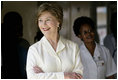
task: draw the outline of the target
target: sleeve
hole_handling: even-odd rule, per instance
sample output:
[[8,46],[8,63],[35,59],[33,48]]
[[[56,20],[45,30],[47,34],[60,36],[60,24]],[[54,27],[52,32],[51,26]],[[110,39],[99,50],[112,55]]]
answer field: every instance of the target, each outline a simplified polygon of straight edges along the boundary
[[104,46],[108,48],[108,50],[110,46],[111,48],[110,44],[111,45],[113,44],[108,41],[111,41],[108,35],[107,35],[104,40]]
[[110,54],[109,50],[106,48],[105,47],[107,61],[105,62],[107,62],[106,65],[107,69],[106,67],[106,77],[113,75],[118,72],[117,71],[116,65],[111,55]]
[[80,52],[80,48],[79,50],[78,45],[76,45],[76,48],[75,55],[76,53],[75,58],[75,66],[73,70],[73,72],[79,73],[79,74],[83,76],[83,66],[81,61]]
[[[26,66],[27,76],[28,79],[64,79],[64,73],[62,72],[55,72],[41,73],[36,73],[33,71],[33,67],[36,66],[37,62],[36,58],[37,60],[37,57],[36,52],[37,54],[37,52],[35,48],[34,47],[30,47],[28,51],[27,62]],[[41,62],[40,64],[42,65]]]

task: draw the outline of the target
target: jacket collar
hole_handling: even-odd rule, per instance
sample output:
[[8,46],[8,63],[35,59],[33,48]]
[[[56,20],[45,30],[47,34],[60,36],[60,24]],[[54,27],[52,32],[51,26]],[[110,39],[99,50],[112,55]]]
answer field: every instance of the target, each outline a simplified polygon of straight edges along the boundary
[[65,48],[64,39],[62,36],[60,36],[57,46],[56,52],[59,53],[57,52],[61,51]]
[[48,51],[48,52],[53,53],[57,53],[61,51],[65,48],[65,44],[63,43],[64,41],[63,37],[61,35],[58,42],[56,51],[55,51],[49,42],[44,35],[43,38],[40,40],[43,41],[44,46],[45,46]]
[[102,59],[101,58],[100,55],[101,51],[99,46],[96,42],[96,47],[94,53],[94,57],[98,60]]
[[[94,56],[93,57],[98,60],[99,58],[100,60],[100,55],[101,51],[99,46],[95,41],[96,46],[94,52]],[[81,52],[82,50],[82,49],[86,51],[84,52],[88,52],[89,54],[88,55],[90,56],[90,52],[89,52],[84,43],[83,43],[81,47]],[[92,59],[92,56],[91,57]]]

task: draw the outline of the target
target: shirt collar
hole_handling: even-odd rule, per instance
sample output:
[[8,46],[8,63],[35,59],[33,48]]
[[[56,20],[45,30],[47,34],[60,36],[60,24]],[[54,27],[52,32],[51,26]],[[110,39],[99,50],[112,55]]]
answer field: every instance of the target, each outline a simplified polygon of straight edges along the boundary
[[96,45],[94,53],[94,57],[98,59],[99,60],[100,59],[100,55],[101,51],[100,49],[101,49],[97,43],[96,44]]
[[[59,38],[59,40],[57,46],[56,53],[60,52],[61,51],[65,48],[64,39],[61,35]],[[53,51],[54,54],[55,52],[53,48],[49,42],[46,38],[47,37],[43,36],[42,39],[44,45],[46,45],[47,49],[47,50]],[[48,46],[47,47],[47,45],[48,45]],[[50,50],[50,49],[51,49],[52,50]]]
[[[94,56],[93,57],[97,59],[101,57],[100,56],[101,51],[97,43],[95,41],[96,46],[94,52]],[[83,43],[81,47],[81,51],[83,49],[84,50],[90,53],[88,55],[91,53],[89,52],[84,43]],[[91,55],[91,57],[92,57],[92,56]]]
[[64,42],[64,38],[61,36],[60,36],[57,46],[56,52],[58,53],[58,52],[63,50],[65,47]]

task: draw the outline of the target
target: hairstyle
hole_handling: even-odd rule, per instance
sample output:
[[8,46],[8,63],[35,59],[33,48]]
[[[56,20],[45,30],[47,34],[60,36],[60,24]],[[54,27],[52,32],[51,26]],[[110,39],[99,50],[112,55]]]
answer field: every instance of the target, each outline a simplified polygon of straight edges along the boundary
[[[112,13],[111,17],[110,28],[113,33],[114,31],[117,32],[117,12],[113,12],[115,13]],[[116,32],[115,34],[117,34]]]
[[4,21],[4,25],[7,26],[4,28],[8,29],[8,31],[12,32],[16,32],[14,33],[18,36],[16,37],[22,37],[23,35],[23,28],[22,19],[21,15],[17,12],[9,12],[5,14],[3,21]]
[[48,11],[49,12],[54,16],[55,16],[57,20],[58,20],[60,24],[59,23],[60,30],[62,25],[63,19],[63,12],[62,8],[58,5],[53,3],[44,3],[40,5],[38,9],[37,19],[37,21],[40,16],[41,16],[42,12]]
[[80,28],[85,24],[89,25],[94,31],[95,29],[95,25],[92,19],[88,17],[84,16],[80,17],[78,17],[74,22],[73,29],[76,36],[80,35]]

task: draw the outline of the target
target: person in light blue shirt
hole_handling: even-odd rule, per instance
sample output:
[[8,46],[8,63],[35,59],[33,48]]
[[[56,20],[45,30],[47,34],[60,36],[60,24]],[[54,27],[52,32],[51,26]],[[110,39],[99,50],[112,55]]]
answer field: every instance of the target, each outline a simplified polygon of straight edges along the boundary
[[[111,55],[113,58],[115,62],[116,66],[117,66],[117,12],[114,12],[111,16],[111,20],[110,27],[111,33],[106,36],[104,40],[104,46],[108,48],[110,51]],[[116,73],[115,78],[117,78],[117,74]]]

